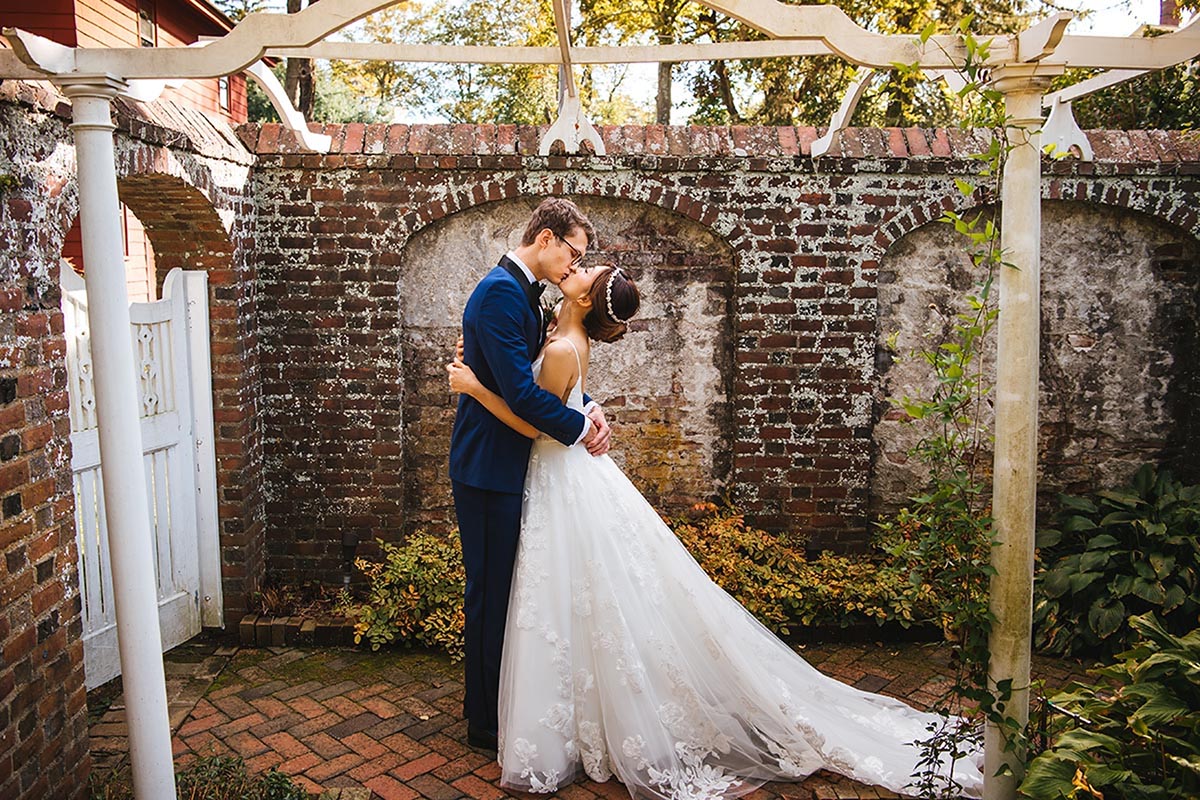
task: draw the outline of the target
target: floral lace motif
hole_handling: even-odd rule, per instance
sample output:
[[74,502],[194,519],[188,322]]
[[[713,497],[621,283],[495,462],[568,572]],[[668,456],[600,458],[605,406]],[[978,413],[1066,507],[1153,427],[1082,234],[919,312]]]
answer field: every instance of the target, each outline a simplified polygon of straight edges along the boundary
[[[592,458],[584,449],[541,438],[534,443],[526,477],[521,539],[516,562],[502,667],[500,753],[502,785],[537,793],[552,793],[581,774],[602,782],[617,774],[634,796],[670,800],[708,800],[745,794],[769,779],[798,780],[821,767],[901,793],[920,755],[911,743],[924,737],[930,717],[892,699],[860,692],[816,672],[709,579],[609,457]],[[966,761],[954,764],[955,776],[972,796],[982,788],[980,769]],[[582,411],[582,392],[575,386],[567,404]]]

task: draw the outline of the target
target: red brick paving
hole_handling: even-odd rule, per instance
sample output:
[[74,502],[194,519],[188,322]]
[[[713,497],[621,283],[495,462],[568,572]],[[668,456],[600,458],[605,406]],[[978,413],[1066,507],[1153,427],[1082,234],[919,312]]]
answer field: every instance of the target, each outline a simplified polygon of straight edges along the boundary
[[[341,800],[496,800],[513,796],[496,784],[500,769],[493,759],[465,746],[465,724],[461,718],[461,668],[439,655],[408,652],[375,653],[343,649],[236,649],[195,642],[166,655],[183,677],[169,679],[168,691],[177,725],[173,745],[178,768],[188,765],[201,755],[239,753],[254,773],[276,767],[310,791]],[[947,648],[937,644],[814,644],[800,647],[805,658],[823,671],[866,690],[900,697],[916,704],[937,702],[951,687]],[[820,771],[799,784],[773,783],[745,797],[749,800],[832,800],[896,797],[888,792]],[[91,727],[93,761],[101,767],[122,761],[127,749],[124,710],[119,698]],[[623,799],[629,794],[615,780],[602,784],[586,781],[562,789],[557,796],[566,800]],[[1053,687],[1084,674],[1079,663],[1035,658],[1035,673]],[[190,679],[179,663],[204,665]]]

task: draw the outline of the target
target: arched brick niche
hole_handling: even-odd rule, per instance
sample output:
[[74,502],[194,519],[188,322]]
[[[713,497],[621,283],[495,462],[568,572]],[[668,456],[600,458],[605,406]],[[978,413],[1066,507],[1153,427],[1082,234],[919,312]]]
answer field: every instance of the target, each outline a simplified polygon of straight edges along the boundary
[[[732,299],[734,252],[704,227],[689,219],[645,203],[598,197],[573,197],[597,227],[600,245],[588,257],[595,263],[614,263],[631,274],[642,292],[643,306],[628,335],[617,344],[594,344],[588,391],[603,404],[615,430],[613,456],[656,507],[668,513],[723,493],[731,473]],[[455,399],[447,392],[444,368],[460,331],[462,310],[475,284],[506,250],[515,247],[538,197],[502,201],[474,207],[422,229],[410,239],[400,258],[400,358],[403,380],[403,441],[405,529],[446,530],[455,524],[446,470]]]
[[[1121,484],[1145,461],[1165,461],[1190,480],[1200,478],[1194,455],[1200,445],[1200,365],[1196,360],[1200,295],[1200,241],[1172,224],[1131,210],[1080,202],[1046,201],[1043,205],[1041,339],[1039,415],[1039,486],[1044,499],[1059,491],[1072,493]],[[871,510],[888,512],[902,505],[924,476],[906,454],[920,434],[883,400],[890,395],[920,396],[929,374],[920,361],[895,358],[920,346],[935,346],[952,326],[954,306],[976,282],[961,240],[949,225],[931,222],[899,240],[880,263],[878,328],[880,385],[873,436],[874,460],[871,478]],[[989,382],[994,381],[995,335],[984,357]],[[893,332],[898,336],[894,354],[884,342]],[[985,408],[986,423],[991,426],[990,406]]]

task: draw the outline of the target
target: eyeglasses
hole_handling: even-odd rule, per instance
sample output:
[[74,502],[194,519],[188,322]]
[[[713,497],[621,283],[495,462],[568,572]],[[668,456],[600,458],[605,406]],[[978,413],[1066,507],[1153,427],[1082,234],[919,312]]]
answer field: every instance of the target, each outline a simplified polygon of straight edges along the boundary
[[555,234],[555,235],[561,242],[567,246],[573,255],[572,266],[577,268],[583,264],[584,254],[581,252],[562,236]]

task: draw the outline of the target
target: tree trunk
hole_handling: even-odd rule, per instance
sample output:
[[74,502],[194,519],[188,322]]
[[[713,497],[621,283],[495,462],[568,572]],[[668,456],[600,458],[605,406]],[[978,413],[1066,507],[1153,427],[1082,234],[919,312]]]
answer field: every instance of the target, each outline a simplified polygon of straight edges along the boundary
[[298,99],[296,109],[307,119],[311,119],[314,106],[315,84],[315,76],[312,61],[308,59],[302,59],[300,65],[298,79]]
[[[289,101],[296,107],[299,97],[300,75],[306,59],[286,58],[285,90]],[[288,14],[294,14],[302,11],[302,0],[287,0],[286,10]]]
[[669,126],[672,103],[671,91],[672,87],[672,63],[660,62],[658,66],[658,86],[656,102],[656,123]]
[[1165,26],[1173,26],[1178,27],[1181,21],[1180,6],[1179,0],[1160,0],[1160,17],[1159,24]]
[[715,67],[721,99],[729,117],[730,124],[741,124],[743,120],[736,106],[726,65],[724,61],[716,61]]

